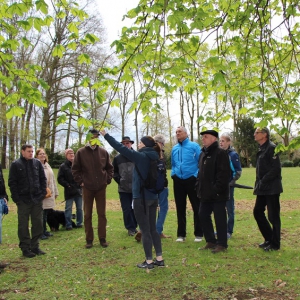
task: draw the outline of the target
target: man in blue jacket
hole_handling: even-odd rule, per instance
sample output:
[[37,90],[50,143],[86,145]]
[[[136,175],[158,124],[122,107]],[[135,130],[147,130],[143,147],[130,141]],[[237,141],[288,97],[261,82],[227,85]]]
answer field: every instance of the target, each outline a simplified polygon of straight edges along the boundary
[[198,216],[200,202],[197,196],[195,188],[196,180],[198,173],[198,162],[201,151],[200,146],[196,143],[189,140],[187,131],[185,127],[179,126],[176,130],[176,135],[178,142],[172,149],[171,158],[172,167],[171,174],[173,181],[173,186],[177,215],[177,220],[178,224],[177,231],[177,238],[176,242],[184,242],[186,238],[186,214],[187,196],[188,196],[193,210],[194,218],[194,228],[195,242],[201,242],[203,237],[203,233],[200,222],[199,215]]
[[229,157],[230,164],[231,170],[231,175],[229,180],[230,190],[230,199],[226,202],[226,206],[228,218],[227,229],[227,238],[230,238],[233,233],[234,223],[234,212],[235,208],[234,199],[234,186],[235,182],[239,179],[242,173],[242,170],[239,156],[235,150],[231,147],[231,136],[227,133],[223,133],[220,138],[220,147],[226,151],[228,153]]

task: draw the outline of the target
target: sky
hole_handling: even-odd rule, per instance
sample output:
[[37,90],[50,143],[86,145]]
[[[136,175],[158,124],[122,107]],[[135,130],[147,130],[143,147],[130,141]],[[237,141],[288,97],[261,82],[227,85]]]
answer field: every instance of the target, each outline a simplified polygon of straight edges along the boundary
[[98,0],[97,3],[98,9],[100,13],[105,27],[107,32],[107,44],[109,45],[115,40],[116,40],[121,32],[122,27],[132,25],[133,20],[122,21],[123,16],[130,10],[138,5],[139,0]]

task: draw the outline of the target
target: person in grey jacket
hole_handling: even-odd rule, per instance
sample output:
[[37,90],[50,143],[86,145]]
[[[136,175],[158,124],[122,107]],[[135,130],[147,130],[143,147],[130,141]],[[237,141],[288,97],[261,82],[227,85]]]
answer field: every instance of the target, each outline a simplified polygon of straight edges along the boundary
[[[278,154],[275,154],[275,144],[270,141],[270,133],[268,128],[258,128],[255,130],[254,137],[255,141],[259,143],[259,150],[257,154],[256,169],[256,178],[254,190],[254,195],[256,195],[256,201],[253,212],[257,224],[261,233],[265,241],[258,246],[266,251],[279,250],[280,248],[281,227],[280,210],[280,203],[279,201],[280,195],[283,191],[281,177],[281,163]],[[266,207],[268,212],[268,221],[265,215]]]
[[[114,170],[113,179],[117,182],[119,195],[123,214],[124,225],[128,232],[128,236],[134,236],[137,231],[137,223],[132,206],[133,197],[132,192],[132,174],[133,176],[134,163],[125,156],[120,154],[114,158],[113,163]],[[126,147],[133,150],[132,145],[134,142],[127,136],[123,136],[121,143]]]

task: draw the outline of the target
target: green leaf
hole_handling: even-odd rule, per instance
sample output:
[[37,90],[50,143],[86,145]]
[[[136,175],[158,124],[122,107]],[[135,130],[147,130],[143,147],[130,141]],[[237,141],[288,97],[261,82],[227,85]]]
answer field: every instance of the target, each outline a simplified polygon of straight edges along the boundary
[[59,45],[56,46],[53,50],[52,54],[54,57],[59,56],[57,57],[62,58],[65,51],[65,47],[59,44]]
[[11,119],[13,117],[22,117],[22,116],[25,112],[24,108],[22,107],[16,106],[14,106],[10,108],[6,113],[6,115],[7,119]]

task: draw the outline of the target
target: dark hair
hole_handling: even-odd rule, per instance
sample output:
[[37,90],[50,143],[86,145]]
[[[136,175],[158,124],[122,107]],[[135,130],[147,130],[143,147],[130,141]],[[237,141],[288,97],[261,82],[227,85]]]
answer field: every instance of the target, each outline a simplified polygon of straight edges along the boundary
[[30,144],[24,144],[23,146],[22,144],[21,150],[25,151],[27,148],[32,148],[34,147]]

